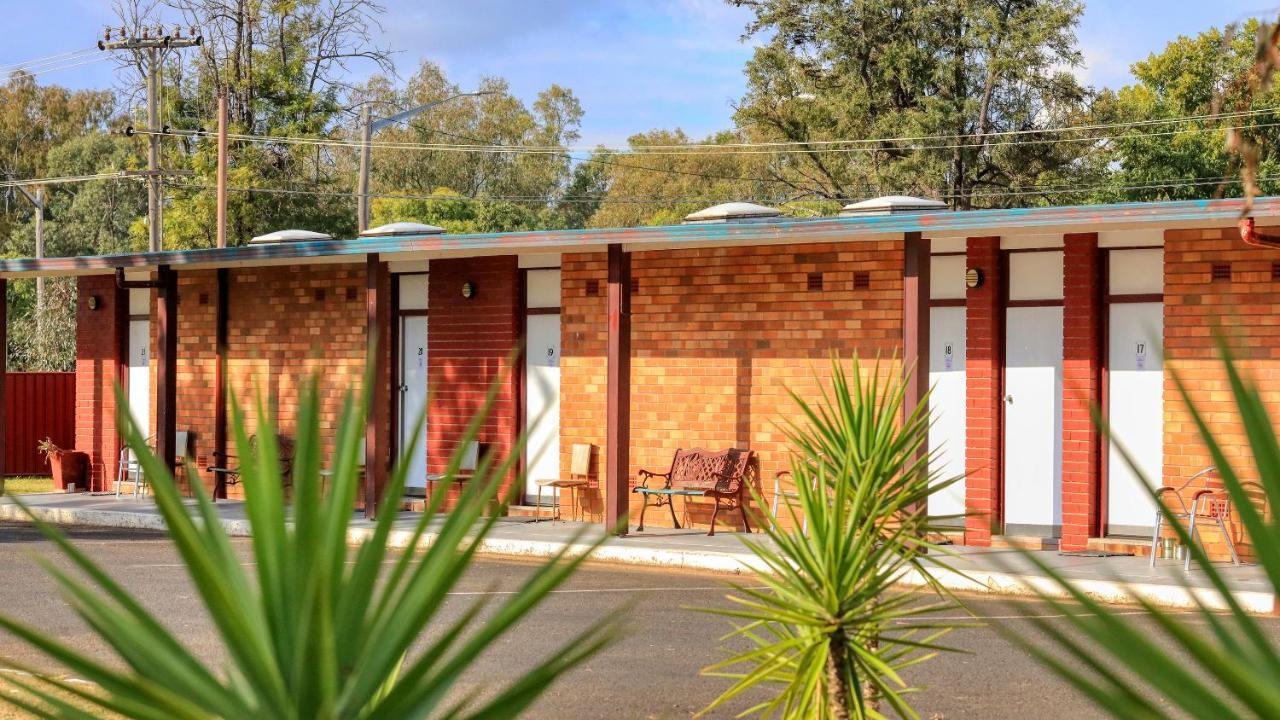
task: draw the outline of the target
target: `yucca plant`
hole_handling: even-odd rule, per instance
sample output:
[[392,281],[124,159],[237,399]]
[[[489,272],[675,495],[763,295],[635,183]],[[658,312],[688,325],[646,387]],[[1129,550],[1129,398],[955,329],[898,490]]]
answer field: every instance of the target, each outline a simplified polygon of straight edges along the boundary
[[[768,541],[744,540],[766,568],[754,572],[751,583],[763,590],[736,584],[731,607],[707,610],[734,620],[737,627],[724,639],[748,644],[747,648],[703,670],[705,674],[734,680],[733,684],[707,707],[707,712],[748,693],[763,691],[769,698],[752,705],[742,715],[794,718],[881,718],[884,706],[900,717],[917,717],[907,700],[911,689],[901,672],[944,649],[937,640],[954,625],[922,617],[953,604],[938,588],[893,590],[894,583],[907,571],[929,572],[923,554],[939,549],[927,539],[933,528],[924,506],[929,495],[959,478],[941,479],[931,473],[924,449],[929,426],[927,398],[902,418],[906,386],[901,377],[886,378],[877,362],[865,379],[856,355],[847,374],[839,358],[831,362],[830,389],[813,402],[792,393],[804,419],[784,427],[794,452],[791,467],[798,499],[786,506],[793,530],[781,530],[774,516],[763,527]],[[807,519],[807,530],[801,531],[800,513]]]
[[[90,718],[108,714],[141,719],[347,718],[399,720],[405,718],[503,718],[519,716],[554,680],[607,644],[615,631],[611,620],[592,626],[551,653],[540,667],[509,682],[484,699],[450,694],[465,671],[571,574],[581,560],[562,555],[543,565],[484,618],[485,602],[477,601],[452,623],[437,620],[444,601],[466,571],[495,518],[482,516],[502,479],[515,471],[519,447],[506,459],[482,458],[460,501],[436,529],[437,537],[424,552],[389,553],[386,542],[405,486],[407,462],[394,469],[370,540],[351,550],[347,542],[359,478],[366,405],[348,395],[337,432],[328,493],[321,494],[321,441],[316,380],[302,392],[296,427],[293,475],[296,496],[291,508],[286,505],[273,423],[258,400],[257,453],[252,452],[242,411],[233,405],[232,425],[243,468],[244,507],[252,527],[252,571],[244,568],[200,483],[192,483],[198,517],[192,518],[172,474],[147,447],[141,433],[122,412],[128,444],[140,459],[173,543],[212,621],[228,660],[219,668],[202,661],[121,585],[53,527],[31,518],[83,574],[84,580],[45,563],[71,607],[119,657],[119,663],[105,664],[25,624],[0,615],[0,626],[96,687],[31,671],[41,682],[10,675],[8,681],[26,693],[0,695],[3,700],[44,718]],[[437,517],[445,493],[439,492],[414,526],[412,548]],[[471,421],[460,446],[474,438],[495,395],[492,390],[486,409]],[[446,475],[456,473],[461,459],[455,455]]]
[[[1040,634],[1009,634],[1041,662],[1097,703],[1106,713],[1119,718],[1153,718],[1174,716],[1209,719],[1277,717],[1280,713],[1280,642],[1256,619],[1243,610],[1234,599],[1220,571],[1191,539],[1167,506],[1160,504],[1161,511],[1192,555],[1194,567],[1206,577],[1228,605],[1227,612],[1206,607],[1195,594],[1199,607],[1191,612],[1166,610],[1139,599],[1147,617],[1139,621],[1128,611],[1099,603],[1054,569],[1027,555],[1074,603],[1041,594],[1041,599],[1068,623],[1066,630],[1038,617],[1027,617]],[[1248,470],[1230,458],[1203,413],[1199,411],[1177,369],[1170,372],[1229,497],[1272,587],[1280,593],[1280,520],[1257,507],[1258,497],[1246,488]],[[1218,339],[1219,351],[1235,404],[1249,444],[1256,477],[1271,508],[1280,500],[1280,442],[1257,385],[1241,373],[1225,341]],[[1119,445],[1128,466],[1141,475],[1135,460]]]

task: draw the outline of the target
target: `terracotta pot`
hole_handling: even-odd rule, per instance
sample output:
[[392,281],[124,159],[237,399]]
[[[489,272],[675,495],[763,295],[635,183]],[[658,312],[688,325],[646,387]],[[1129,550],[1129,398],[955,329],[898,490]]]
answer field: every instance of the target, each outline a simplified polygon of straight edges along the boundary
[[88,457],[87,453],[75,451],[60,451],[50,453],[49,458],[55,489],[65,491],[68,486],[74,484],[77,491],[84,491],[88,489],[86,483],[88,463]]

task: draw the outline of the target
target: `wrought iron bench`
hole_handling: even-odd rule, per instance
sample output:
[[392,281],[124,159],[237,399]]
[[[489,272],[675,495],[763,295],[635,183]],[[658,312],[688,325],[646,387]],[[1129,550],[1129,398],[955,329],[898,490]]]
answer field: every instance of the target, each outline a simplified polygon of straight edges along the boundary
[[[643,496],[643,504],[639,519],[638,531],[644,531],[644,516],[649,506],[668,506],[675,529],[681,528],[674,510],[675,496],[712,498],[714,505],[708,536],[715,535],[715,522],[722,505],[729,510],[738,509],[742,512],[744,528],[751,533],[746,507],[748,496],[748,483],[758,483],[759,473],[758,459],[753,451],[741,449],[731,449],[715,452],[699,449],[680,449],[675,452],[669,471],[663,473],[640,469],[639,483],[632,491]],[[649,485],[656,477],[663,480],[661,487]]]
[[[239,483],[243,464],[237,456],[214,451],[213,456],[223,461],[221,465],[208,466],[205,470],[217,476],[213,496],[215,500],[219,497],[225,497],[226,487]],[[287,492],[292,483],[291,475],[294,456],[294,445],[292,440],[284,436],[277,436],[277,452],[283,486]],[[259,442],[255,433],[250,438],[251,453],[256,454]]]

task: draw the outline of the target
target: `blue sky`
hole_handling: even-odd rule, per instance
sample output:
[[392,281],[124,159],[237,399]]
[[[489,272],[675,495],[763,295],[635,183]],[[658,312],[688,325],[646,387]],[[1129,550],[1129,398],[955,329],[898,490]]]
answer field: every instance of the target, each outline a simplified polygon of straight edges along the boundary
[[[486,75],[506,76],[517,94],[528,99],[553,82],[572,88],[585,106],[583,142],[617,144],[634,132],[661,127],[680,127],[696,138],[730,125],[733,101],[743,93],[742,67],[752,48],[739,40],[750,13],[713,0],[382,0],[388,10],[384,30],[387,43],[398,50],[397,65],[408,73],[425,57],[442,64],[451,77],[467,88]],[[1129,81],[1128,65],[1163,47],[1169,39],[1253,15],[1273,14],[1263,0],[1088,0],[1078,35],[1087,65],[1077,71],[1088,84],[1116,87]],[[0,66],[88,46],[113,18],[110,0],[0,0],[0,17],[5,18],[5,41],[0,48]],[[80,87],[110,87],[115,81],[109,63],[101,62],[42,75],[42,80]]]

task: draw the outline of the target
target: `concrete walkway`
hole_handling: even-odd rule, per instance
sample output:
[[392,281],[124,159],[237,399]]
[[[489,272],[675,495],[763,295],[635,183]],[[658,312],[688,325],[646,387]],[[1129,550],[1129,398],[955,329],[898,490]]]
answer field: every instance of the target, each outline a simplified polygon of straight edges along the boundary
[[[1195,608],[1197,598],[1210,608],[1226,608],[1225,600],[1198,571],[1183,574],[1180,562],[1160,561],[1151,569],[1143,557],[1079,557],[1037,550],[1033,556],[1063,573],[1089,594],[1107,602],[1131,602],[1136,596],[1169,608]],[[608,538],[592,557],[596,561],[741,574],[760,564],[741,541],[743,535],[726,531],[709,538],[703,529],[653,529],[623,538]],[[956,547],[955,555],[944,560],[952,569],[936,569],[932,574],[945,586],[958,591],[1020,596],[1033,595],[1037,589],[1057,597],[1064,594],[1019,551]],[[164,522],[150,500],[79,494],[58,494],[23,495],[22,499],[40,519],[57,524],[164,530]],[[480,552],[506,556],[547,557],[568,546],[582,553],[604,532],[599,525],[569,522],[532,522],[523,518],[500,519],[483,544]],[[1272,614],[1276,611],[1276,593],[1258,566],[1221,567],[1234,599],[1249,612]],[[241,502],[221,502],[215,506],[229,535],[249,536],[249,527]],[[407,546],[420,515],[405,512],[397,520],[388,543],[401,548]],[[24,512],[8,498],[0,498],[0,520],[26,520]],[[357,544],[370,536],[373,524],[362,519],[353,522],[348,540]],[[924,581],[917,573],[902,578],[904,584],[918,584]],[[423,543],[430,543],[434,536],[430,527]]]

